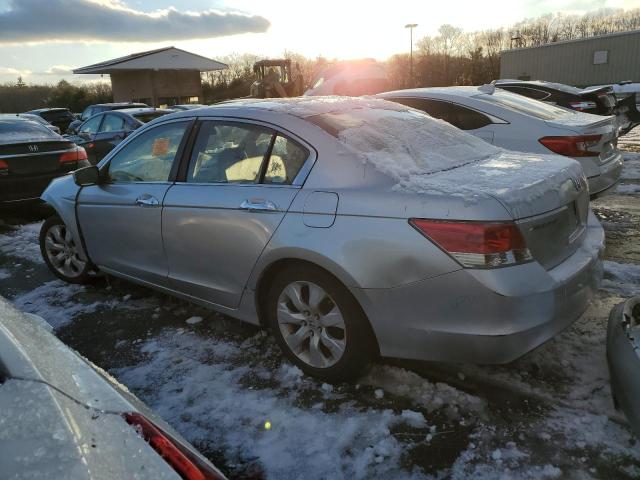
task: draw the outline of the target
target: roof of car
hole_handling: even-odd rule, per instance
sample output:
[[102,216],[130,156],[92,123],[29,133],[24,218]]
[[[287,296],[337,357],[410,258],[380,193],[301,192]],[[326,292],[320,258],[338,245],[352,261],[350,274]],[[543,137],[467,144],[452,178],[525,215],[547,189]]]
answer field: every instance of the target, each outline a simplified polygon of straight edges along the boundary
[[403,96],[407,97],[418,96],[424,96],[430,93],[449,94],[454,94],[460,96],[471,97],[479,94],[488,93],[479,89],[479,86],[453,86],[449,87],[435,87],[419,88],[399,90],[381,93],[375,96],[382,98],[389,97],[398,97]]
[[23,113],[41,113],[59,111],[69,111],[69,109],[68,108],[60,107],[53,107],[51,108],[44,108],[36,109],[25,112]]
[[158,109],[151,107],[132,107],[130,108],[126,108],[110,111],[101,112],[101,114],[116,113],[131,115],[151,113],[156,112],[166,113],[170,113],[173,111],[169,109]]
[[372,97],[304,96],[303,97],[258,99],[238,99],[219,103],[206,107],[174,113],[174,116],[190,116],[195,115],[199,116],[214,115],[222,109],[237,109],[261,111],[271,111],[290,115],[302,118],[329,113],[339,113],[357,109],[369,108],[400,111],[406,111],[408,107],[381,99]]
[[103,103],[90,105],[89,107],[110,107],[131,106],[149,106],[141,102],[111,102],[109,103]]

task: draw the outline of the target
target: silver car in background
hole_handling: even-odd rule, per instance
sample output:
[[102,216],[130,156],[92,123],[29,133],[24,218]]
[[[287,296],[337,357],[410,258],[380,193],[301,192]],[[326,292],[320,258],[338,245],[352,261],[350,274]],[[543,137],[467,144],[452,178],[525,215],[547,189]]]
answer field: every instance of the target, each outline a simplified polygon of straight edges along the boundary
[[43,224],[40,238],[43,257],[56,276],[71,282],[86,282],[94,269],[183,297],[245,321],[269,327],[286,355],[305,372],[333,382],[358,375],[374,355],[439,361],[491,363],[510,362],[552,337],[582,315],[599,283],[604,236],[602,228],[590,208],[586,181],[579,163],[563,156],[517,153],[499,149],[442,121],[396,103],[383,100],[311,97],[279,100],[246,100],[167,115],[140,129],[95,166],[79,170],[71,177],[53,181],[43,197],[58,213]]
[[183,438],[115,380],[67,347],[51,333],[49,325],[40,317],[18,311],[0,296],[0,477],[4,479],[48,479],[99,480],[122,479],[177,480],[184,478],[222,480],[227,478]]
[[448,87],[411,89],[379,94],[380,98],[395,101],[422,110],[434,117],[442,119],[490,143],[510,150],[543,154],[551,152],[573,158],[580,162],[586,175],[591,196],[602,194],[613,187],[619,181],[623,164],[622,156],[617,147],[618,129],[615,117],[594,115],[556,106],[497,88],[493,84],[479,87]]

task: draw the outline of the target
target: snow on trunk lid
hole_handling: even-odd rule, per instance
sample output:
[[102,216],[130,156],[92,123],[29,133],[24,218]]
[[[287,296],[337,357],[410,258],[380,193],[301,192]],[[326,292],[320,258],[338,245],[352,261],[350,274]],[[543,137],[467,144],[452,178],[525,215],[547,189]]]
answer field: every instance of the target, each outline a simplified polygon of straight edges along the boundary
[[588,192],[585,178],[579,163],[567,157],[513,152],[497,148],[444,122],[409,110],[405,112],[363,109],[344,112],[322,114],[310,120],[336,136],[351,151],[378,170],[397,181],[393,190],[419,194],[440,194],[453,197],[463,197],[466,203],[471,204],[488,195],[497,200],[517,222],[531,249],[532,255],[546,268],[551,268],[577,249],[583,240],[588,210]]

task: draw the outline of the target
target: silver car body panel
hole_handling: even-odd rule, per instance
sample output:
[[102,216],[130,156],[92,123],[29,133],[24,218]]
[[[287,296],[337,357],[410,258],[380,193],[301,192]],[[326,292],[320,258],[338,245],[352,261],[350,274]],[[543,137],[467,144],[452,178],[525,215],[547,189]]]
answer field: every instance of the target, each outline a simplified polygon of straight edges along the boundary
[[67,347],[48,330],[43,319],[20,312],[0,296],[0,462],[3,478],[50,478],[97,479],[132,478],[179,479],[179,475],[125,421],[121,414],[127,412],[139,412],[151,420],[174,440],[208,466],[215,468],[178,434],[121,385]]
[[616,403],[624,412],[636,435],[640,436],[640,314],[640,297],[635,296],[629,299],[613,308],[609,317],[607,333],[607,357],[611,381],[611,388]]
[[[504,152],[502,160],[513,173],[509,187],[477,177],[475,185],[463,185],[477,168],[489,173],[495,166],[489,161],[463,166],[424,180],[420,194],[395,188],[396,180],[354,155],[341,142],[321,128],[297,115],[270,108],[271,100],[228,103],[162,117],[141,128],[131,138],[160,123],[183,118],[217,119],[264,124],[304,142],[314,152],[292,186],[208,184],[202,185],[179,183],[169,185],[161,202],[162,227],[129,222],[124,228],[140,230],[137,234],[157,249],[162,242],[167,267],[157,265],[145,272],[137,272],[149,258],[144,255],[117,266],[101,248],[102,235],[87,231],[101,219],[79,220],[93,261],[104,271],[185,298],[257,325],[261,322],[257,294],[266,271],[283,261],[303,261],[322,267],[342,282],[359,302],[370,321],[383,355],[422,359],[460,361],[462,349],[468,361],[506,362],[539,345],[577,318],[587,305],[599,278],[604,237],[601,227],[589,209],[581,166],[569,158]],[[463,269],[452,257],[409,225],[409,218],[447,219],[473,221],[517,221],[534,251],[534,262],[490,270]],[[63,218],[75,221],[74,208],[53,198],[66,192],[62,183],[48,196],[53,207],[66,209]],[[267,212],[240,208],[243,201],[251,198],[271,201],[278,208]],[[471,190],[473,199],[452,193],[463,187]],[[136,232],[121,233],[140,248],[147,242],[128,238]],[[101,167],[130,140],[125,141],[101,162]],[[546,165],[542,177],[532,182],[539,165]],[[68,178],[67,190],[77,190]],[[88,189],[107,189],[111,186],[95,186]],[[480,311],[484,321],[475,324]],[[141,254],[132,250],[121,255]],[[554,251],[548,256],[545,247]]]

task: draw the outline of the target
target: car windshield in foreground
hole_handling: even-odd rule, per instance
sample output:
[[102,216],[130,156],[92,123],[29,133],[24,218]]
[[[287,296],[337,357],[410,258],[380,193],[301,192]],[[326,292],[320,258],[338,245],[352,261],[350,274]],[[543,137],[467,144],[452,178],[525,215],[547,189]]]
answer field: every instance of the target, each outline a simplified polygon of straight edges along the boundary
[[153,112],[148,112],[136,114],[131,115],[136,119],[143,123],[147,123],[157,118],[165,115],[172,112],[162,112],[157,111]]
[[37,140],[46,140],[59,138],[53,131],[41,124],[26,120],[10,121],[4,121],[0,120],[0,143],[5,142],[13,142]]
[[554,106],[538,100],[531,99],[525,96],[498,89],[492,94],[480,94],[476,96],[477,99],[498,105],[505,108],[513,110],[544,120],[553,120],[570,115],[576,115],[573,111]]
[[375,108],[358,108],[334,113],[323,113],[305,118],[337,138],[351,150],[373,164],[377,169],[392,176],[407,174],[428,174],[451,169],[484,159],[498,152],[497,148],[444,122],[412,109],[403,110]]

